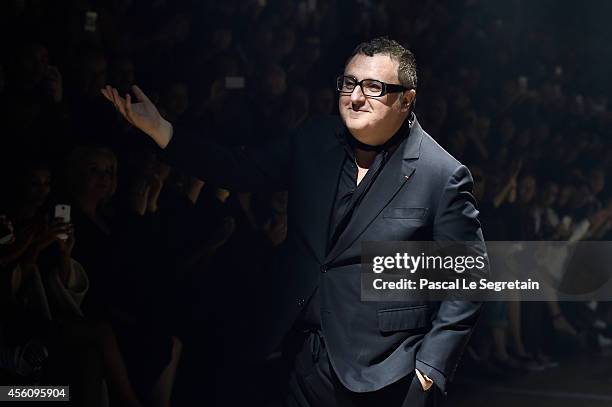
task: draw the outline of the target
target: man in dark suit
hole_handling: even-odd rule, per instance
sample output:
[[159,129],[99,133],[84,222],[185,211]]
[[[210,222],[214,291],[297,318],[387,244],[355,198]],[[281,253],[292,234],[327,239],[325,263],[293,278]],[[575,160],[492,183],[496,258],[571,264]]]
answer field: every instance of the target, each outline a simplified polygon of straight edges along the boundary
[[383,37],[358,45],[348,60],[343,75],[337,78],[340,118],[328,117],[312,120],[294,133],[267,146],[235,152],[175,128],[160,116],[155,107],[137,86],[133,88],[139,103],[131,104],[131,95],[121,98],[115,89],[107,86],[102,92],[132,124],[154,139],[169,160],[207,181],[236,191],[280,189],[289,191],[288,235],[285,247],[286,265],[276,277],[282,280],[274,297],[276,329],[267,329],[267,337],[280,340],[293,326],[293,343],[297,345],[286,404],[297,406],[350,406],[363,405],[418,406],[434,405],[446,389],[477,320],[480,303],[464,301],[445,301],[363,302],[360,296],[361,241],[483,241],[471,190],[473,182],[469,171],[442,148],[421,128],[413,112],[417,81],[414,55],[396,42]]

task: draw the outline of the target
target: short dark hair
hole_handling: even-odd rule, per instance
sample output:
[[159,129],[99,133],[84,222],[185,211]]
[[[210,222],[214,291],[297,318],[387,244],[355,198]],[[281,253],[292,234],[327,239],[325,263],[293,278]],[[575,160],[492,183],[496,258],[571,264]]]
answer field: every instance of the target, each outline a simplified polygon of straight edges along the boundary
[[394,60],[398,61],[399,65],[398,70],[398,77],[401,85],[408,88],[416,89],[417,83],[416,61],[412,52],[404,47],[396,41],[385,37],[378,37],[367,41],[363,42],[356,47],[346,62],[345,67],[351,61],[353,57],[359,54],[363,55],[372,56],[376,54],[382,54],[390,56]]

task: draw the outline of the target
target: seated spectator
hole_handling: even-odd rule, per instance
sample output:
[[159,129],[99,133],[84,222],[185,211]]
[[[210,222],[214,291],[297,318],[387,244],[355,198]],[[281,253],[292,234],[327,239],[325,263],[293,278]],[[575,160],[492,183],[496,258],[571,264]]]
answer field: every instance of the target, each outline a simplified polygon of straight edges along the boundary
[[[93,406],[102,399],[102,379],[105,378],[111,392],[126,405],[140,406],[129,381],[122,357],[117,347],[113,332],[108,326],[86,319],[81,309],[81,304],[89,288],[89,280],[83,267],[70,256],[75,242],[72,226],[56,219],[49,222],[45,211],[50,189],[50,171],[44,163],[39,162],[27,163],[16,173],[12,207],[19,226],[15,230],[16,239],[8,242],[1,261],[10,280],[9,298],[14,298],[12,312],[4,322],[27,337],[40,338],[38,342],[30,340],[23,349],[19,347],[14,351],[33,355],[48,354],[49,358],[45,373],[46,380],[55,382],[63,377],[66,383],[73,383],[73,399]],[[23,376],[23,367],[16,370]],[[80,362],[85,360],[92,362],[88,365]],[[30,370],[36,370],[33,361]]]
[[[119,213],[112,214],[109,204],[117,186],[117,161],[113,152],[105,148],[80,147],[74,150],[70,157],[65,180],[73,207],[73,221],[79,238],[74,249],[74,256],[89,272],[91,285],[90,295],[84,304],[84,309],[99,320],[108,322],[117,335],[120,349],[124,355],[137,392],[145,402],[152,402],[163,407],[169,403],[181,347],[179,339],[166,332],[153,315],[142,314],[150,309],[151,302],[141,302],[146,298],[153,298],[161,293],[149,291],[148,278],[141,271],[150,272],[150,264],[156,260],[151,257],[151,251],[145,252],[140,244],[146,231],[136,235],[132,234],[134,224],[118,223],[129,219]],[[127,207],[132,210],[133,216],[139,217],[145,213],[149,186],[136,182],[131,184],[133,188],[124,195],[128,198]],[[133,296],[138,292],[138,300]]]

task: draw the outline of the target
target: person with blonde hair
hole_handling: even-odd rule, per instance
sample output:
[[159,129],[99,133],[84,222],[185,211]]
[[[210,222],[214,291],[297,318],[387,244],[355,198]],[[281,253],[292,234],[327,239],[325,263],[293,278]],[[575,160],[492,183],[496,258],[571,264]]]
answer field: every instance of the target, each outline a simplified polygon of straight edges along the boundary
[[[125,246],[121,235],[130,227],[123,224],[124,217],[117,215],[112,201],[118,186],[117,158],[111,149],[103,147],[77,147],[68,157],[64,175],[65,192],[69,197],[72,204],[72,216],[75,229],[79,237],[74,247],[74,256],[88,271],[90,278],[90,291],[82,306],[87,315],[104,322],[116,333],[119,348],[126,358],[128,370],[135,376],[134,386],[145,403],[168,407],[182,345],[179,339],[159,330],[151,323],[150,318],[145,318],[130,309],[130,302],[125,299],[138,283],[138,264],[145,268],[148,260],[139,258],[140,252]],[[143,294],[147,287],[147,281],[140,282],[143,293],[133,295]],[[131,210],[141,205],[130,204]],[[143,215],[137,210],[133,210],[136,216]],[[146,193],[142,196],[146,201]]]

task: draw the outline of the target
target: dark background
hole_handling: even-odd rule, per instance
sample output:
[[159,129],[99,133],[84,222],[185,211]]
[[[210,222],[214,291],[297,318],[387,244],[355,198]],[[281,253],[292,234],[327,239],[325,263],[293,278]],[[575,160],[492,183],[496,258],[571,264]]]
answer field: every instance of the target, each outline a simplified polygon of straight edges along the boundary
[[[370,1],[320,0],[236,1],[92,0],[52,1],[7,0],[0,3],[0,62],[1,212],[14,224],[16,243],[25,247],[23,256],[12,256],[10,246],[2,247],[2,316],[0,342],[4,353],[22,355],[24,346],[37,337],[50,351],[39,379],[17,375],[9,362],[2,369],[2,383],[74,383],[75,395],[88,393],[88,386],[72,379],[78,376],[90,384],[110,373],[100,366],[110,353],[124,362],[138,398],[149,399],[155,380],[170,360],[173,335],[182,341],[183,352],[174,384],[174,405],[190,405],[223,358],[209,350],[223,348],[224,336],[233,329],[214,309],[219,276],[243,276],[251,288],[285,239],[286,194],[256,191],[248,195],[224,190],[168,167],[158,159],[156,146],[125,122],[98,90],[109,83],[125,94],[134,83],[140,85],[170,122],[200,130],[201,135],[237,149],[273,141],[317,114],[338,114],[334,79],[342,70],[346,57],[360,41],[386,34],[415,52],[419,75],[416,110],[421,125],[445,148],[472,170],[486,240],[610,240],[612,203],[608,179],[612,155],[610,92],[612,57],[609,1]],[[612,405],[610,358],[611,316],[609,304],[512,303],[489,303],[450,393],[449,405],[532,404]],[[59,202],[72,204],[76,245],[70,256],[83,265],[91,283],[82,307],[84,318],[55,309],[51,321],[32,306],[27,280],[15,289],[10,278],[48,229],[50,209]],[[53,242],[34,262],[43,277],[58,267],[57,246]],[[237,90],[227,86],[226,77],[242,77],[246,86]],[[235,299],[254,294],[238,287],[228,298]],[[80,358],[89,354],[87,368],[67,361]],[[257,321],[246,321],[249,331],[257,336]],[[96,213],[88,213],[85,203],[96,201]],[[111,399],[120,398],[111,388]]]

